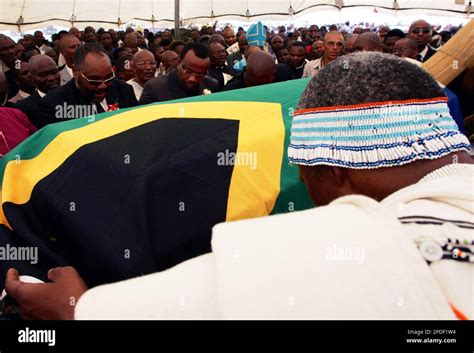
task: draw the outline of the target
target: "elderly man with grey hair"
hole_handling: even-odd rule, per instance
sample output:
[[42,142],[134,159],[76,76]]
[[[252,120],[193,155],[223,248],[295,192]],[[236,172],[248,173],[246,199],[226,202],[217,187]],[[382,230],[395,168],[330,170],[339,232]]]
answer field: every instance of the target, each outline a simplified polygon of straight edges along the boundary
[[[472,282],[474,271],[474,254],[473,221],[474,197],[472,191],[474,167],[467,151],[471,147],[465,136],[460,133],[450,115],[443,93],[435,80],[419,67],[392,55],[364,52],[341,57],[323,69],[309,83],[294,114],[288,154],[289,161],[299,167],[301,178],[317,208],[294,213],[220,224],[213,228],[212,253],[202,255],[163,272],[98,287],[88,290],[76,271],[70,267],[50,270],[50,284],[23,284],[16,270],[9,270],[5,288],[31,318],[112,319],[178,319],[433,319],[473,319]],[[80,298],[75,307],[69,304],[71,298]],[[136,306],[123,305],[132,297]]]

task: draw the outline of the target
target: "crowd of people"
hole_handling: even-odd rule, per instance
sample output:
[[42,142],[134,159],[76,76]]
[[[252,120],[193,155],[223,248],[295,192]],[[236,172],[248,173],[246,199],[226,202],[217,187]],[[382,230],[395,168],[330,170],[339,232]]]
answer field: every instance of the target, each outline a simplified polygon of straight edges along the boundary
[[[293,116],[287,160],[299,168],[299,174],[316,208],[294,213],[226,223],[213,227],[212,252],[188,260],[168,270],[107,284],[89,289],[84,275],[72,267],[52,268],[48,273],[49,284],[24,283],[17,269],[7,271],[5,290],[16,301],[24,319],[105,319],[115,318],[282,319],[473,319],[472,278],[474,258],[472,177],[474,169],[466,124],[472,112],[472,67],[446,88],[421,67],[450,39],[451,32],[436,33],[430,24],[420,19],[412,23],[407,32],[382,26],[376,31],[356,26],[349,31],[339,26],[302,28],[289,32],[281,26],[276,34],[259,22],[246,30],[227,27],[218,32],[212,26],[193,30],[176,40],[172,31],[142,33],[131,28],[124,32],[74,28],[53,36],[53,43],[47,43],[40,31],[17,42],[0,34],[0,120],[5,152],[39,128],[62,121],[139,105],[311,77]],[[339,245],[368,252],[361,267],[346,259],[340,262],[331,250]],[[132,297],[137,306],[125,305]]]
[[[4,138],[0,153],[4,154],[32,133],[48,124],[133,106],[194,96],[314,76],[323,68],[340,56],[359,51],[376,51],[394,54],[412,61],[425,62],[456,32],[457,28],[438,33],[424,20],[413,22],[407,33],[384,26],[375,29],[332,25],[328,28],[314,25],[289,31],[283,26],[276,31],[270,30],[259,22],[245,31],[241,27],[236,31],[228,26],[219,31],[212,27],[180,31],[181,40],[174,39],[174,31],[166,30],[155,33],[145,29],[144,33],[129,28],[125,31],[106,30],[87,27],[82,31],[76,28],[54,34],[51,43],[47,41],[41,31],[25,35],[16,44],[11,38],[0,34],[0,107],[17,109],[13,111],[1,110]],[[453,116],[462,130],[467,134],[463,122],[470,107],[460,107],[455,95],[447,89]]]

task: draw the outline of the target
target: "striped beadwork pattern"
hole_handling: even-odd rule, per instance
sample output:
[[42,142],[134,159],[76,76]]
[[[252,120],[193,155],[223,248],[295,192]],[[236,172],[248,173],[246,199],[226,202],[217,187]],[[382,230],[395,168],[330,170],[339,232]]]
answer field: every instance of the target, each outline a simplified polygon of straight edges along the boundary
[[288,154],[290,163],[306,165],[329,165],[360,169],[398,166],[422,159],[435,159],[456,151],[465,150],[469,151],[470,144],[466,137],[459,131],[449,111],[446,97],[430,99],[380,102],[357,105],[315,108],[296,111],[293,120]]

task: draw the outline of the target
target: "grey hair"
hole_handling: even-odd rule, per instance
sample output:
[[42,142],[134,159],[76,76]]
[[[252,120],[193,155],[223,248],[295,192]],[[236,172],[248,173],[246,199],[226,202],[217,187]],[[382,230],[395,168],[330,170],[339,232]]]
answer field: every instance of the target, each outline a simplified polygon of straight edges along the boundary
[[392,55],[375,52],[359,52],[340,57],[318,72],[308,84],[300,99],[298,109],[303,109],[330,106],[351,105],[365,103],[398,100],[436,98],[444,96],[443,91],[432,76],[421,68],[403,59]]

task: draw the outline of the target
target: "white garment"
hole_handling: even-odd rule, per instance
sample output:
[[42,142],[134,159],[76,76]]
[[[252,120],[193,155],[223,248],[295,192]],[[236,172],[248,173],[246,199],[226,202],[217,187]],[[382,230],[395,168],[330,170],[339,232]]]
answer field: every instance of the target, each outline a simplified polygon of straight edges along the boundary
[[37,92],[42,99],[44,96],[46,96],[46,93],[44,93],[38,89],[37,88]]
[[67,63],[59,73],[60,75],[60,86],[62,86],[66,85],[69,81],[73,79],[73,73],[72,69],[67,66]]
[[422,63],[424,61],[424,57],[425,57],[428,51],[428,45],[426,45],[424,49],[418,54],[421,58]]
[[136,82],[134,78],[126,82],[128,84],[132,86],[136,97],[137,101],[139,101],[141,96],[143,92],[143,86],[142,86],[137,82]]
[[303,73],[302,78],[312,77],[316,74],[324,67],[324,62],[323,64],[322,58],[320,58],[308,62],[305,67]]
[[41,51],[39,52],[43,55],[50,50],[52,50],[52,48],[51,47],[44,44],[40,47],[36,47]]
[[232,54],[240,51],[240,48],[237,41],[236,43],[235,43],[231,46],[229,46],[226,50],[229,56],[230,55]]
[[403,215],[426,215],[454,220],[473,220],[474,196],[472,192],[474,165],[452,165],[433,172],[418,183],[398,191],[380,203],[364,196],[350,196],[338,199],[329,206],[288,214],[220,224],[213,228],[212,248],[213,252],[182,263],[167,271],[94,288],[86,292],[76,305],[75,319],[335,319],[456,319],[448,300],[470,318],[474,317],[472,283],[474,264],[445,260],[435,261],[429,267],[417,247],[417,238],[437,236],[424,224],[410,223],[397,219]]
[[[109,108],[108,109],[108,104],[106,98],[104,98],[100,103],[100,104],[104,110],[104,112],[108,112]],[[96,104],[97,106],[97,103]]]
[[64,56],[63,57],[62,53],[59,54],[58,63],[58,67],[60,67],[66,65],[66,60]]

